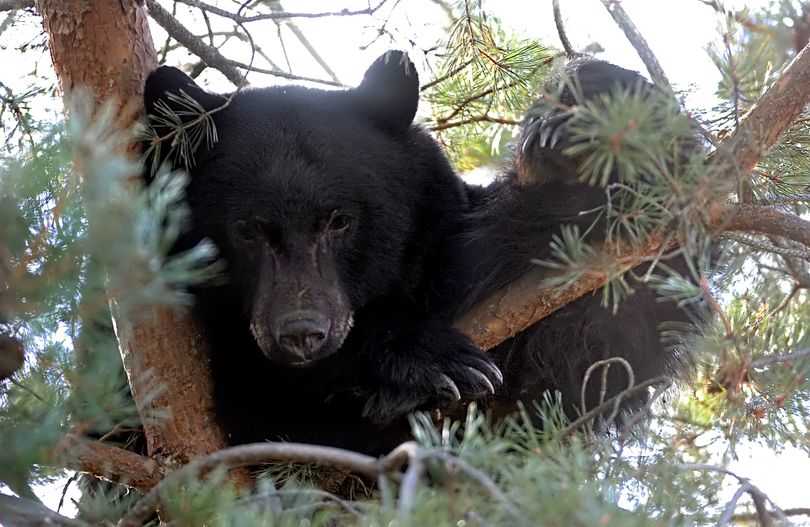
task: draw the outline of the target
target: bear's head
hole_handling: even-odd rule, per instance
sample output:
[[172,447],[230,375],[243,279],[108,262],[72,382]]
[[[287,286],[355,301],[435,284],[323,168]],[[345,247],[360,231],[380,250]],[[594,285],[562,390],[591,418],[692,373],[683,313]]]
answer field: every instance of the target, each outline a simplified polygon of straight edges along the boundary
[[[348,90],[324,90],[290,86],[242,90],[233,95],[208,94],[180,70],[163,66],[150,75],[145,86],[145,103],[157,136],[165,138],[162,150],[182,137],[171,124],[172,119],[185,126],[186,141],[212,122],[218,138],[210,145],[203,142],[195,152],[187,198],[193,218],[187,244],[207,237],[215,243],[228,268],[225,296],[242,312],[260,349],[272,362],[301,367],[337,352],[347,336],[356,311],[393,287],[408,287],[407,276],[418,267],[418,241],[413,239],[419,218],[419,202],[439,166],[451,170],[433,141],[412,124],[418,102],[419,86],[414,67],[404,53],[389,52],[372,63],[359,87]],[[200,110],[210,115],[200,119]],[[167,119],[167,108],[175,115]]]

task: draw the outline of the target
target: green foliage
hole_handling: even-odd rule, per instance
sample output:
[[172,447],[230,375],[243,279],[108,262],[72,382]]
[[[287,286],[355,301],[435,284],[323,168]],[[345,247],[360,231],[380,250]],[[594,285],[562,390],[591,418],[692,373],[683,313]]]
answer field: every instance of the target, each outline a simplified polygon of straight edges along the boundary
[[130,138],[113,132],[114,109],[106,106],[94,112],[88,98],[76,97],[69,110],[70,121],[50,127],[38,146],[0,164],[0,194],[4,219],[0,250],[2,254],[2,333],[19,339],[26,351],[26,364],[11,381],[0,384],[0,480],[15,490],[59,472],[59,445],[66,433],[81,434],[136,426],[140,422],[123,377],[115,340],[109,325],[108,297],[114,300],[121,315],[132,320],[140,306],[159,304],[178,305],[189,300],[177,286],[197,283],[214,277],[220,266],[211,262],[214,253],[211,244],[202,244],[185,253],[169,256],[165,254],[185,225],[186,215],[181,203],[185,178],[163,173],[148,190],[135,190],[139,166],[124,156]]
[[[464,423],[445,421],[438,426],[425,414],[412,417],[416,451],[425,468],[404,511],[401,486],[392,480],[385,492],[354,481],[347,493],[358,502],[311,487],[324,472],[302,464],[271,465],[255,489],[239,492],[229,486],[221,471],[176,482],[162,493],[163,509],[175,524],[236,526],[421,525],[691,525],[717,522],[726,505],[729,478],[698,464],[726,464],[753,442],[778,451],[789,444],[810,453],[810,347],[807,258],[781,255],[777,249],[803,249],[789,242],[753,236],[723,240],[723,255],[712,251],[713,235],[705,228],[709,205],[734,199],[736,166],[705,163],[706,154],[775,78],[790,56],[792,2],[781,1],[761,11],[738,13],[750,23],[724,22],[723,42],[709,50],[722,75],[717,104],[705,119],[707,143],[694,122],[679,112],[670,97],[644,96],[636,89],[581,104],[571,112],[572,155],[581,160],[581,179],[604,189],[605,202],[595,216],[609,229],[606,247],[594,248],[585,241],[589,232],[566,226],[553,240],[551,260],[538,262],[556,273],[549,285],[568,285],[592,272],[610,277],[602,298],[613,309],[631,292],[623,274],[627,265],[613,257],[622,246],[640,247],[659,229],[697,261],[687,278],[661,264],[669,249],[650,259],[635,277],[652,283],[667,300],[685,304],[708,298],[715,303],[713,320],[703,335],[694,338],[698,374],[690,389],[664,403],[658,391],[653,392],[652,416],[631,415],[608,436],[589,434],[590,422],[573,431],[554,396],[497,425],[471,410]],[[30,486],[64,473],[59,447],[66,434],[122,432],[140,421],[124,381],[107,303],[111,296],[121,320],[132,320],[143,305],[188,303],[183,287],[213,278],[219,270],[209,244],[170,257],[166,253],[186,225],[187,213],[181,205],[186,176],[156,171],[155,183],[145,190],[132,183],[141,169],[121,154],[129,138],[112,133],[111,109],[92,111],[87,100],[76,101],[67,124],[52,125],[29,118],[27,101],[42,91],[14,95],[0,86],[0,111],[5,151],[14,155],[0,159],[0,336],[20,340],[26,351],[25,366],[0,387],[0,483],[19,496],[35,500]],[[516,38],[477,3],[463,1],[456,4],[435,80],[424,92],[431,114],[428,124],[462,169],[487,164],[513,140],[517,122],[536,99],[554,52],[536,41]],[[808,214],[810,119],[800,119],[757,166],[750,184],[754,202],[795,214]],[[217,140],[210,116],[181,95],[175,101],[182,110],[162,112],[158,122],[180,131],[153,147],[166,148],[189,168],[195,147]],[[97,488],[79,503],[82,518],[97,524],[112,525],[142,497],[114,486]],[[720,263],[721,272],[696,286],[709,260]],[[665,337],[682,344],[683,328],[672,327]],[[160,390],[146,378],[131,381],[150,387],[148,398]],[[606,175],[618,170],[619,182],[609,184]]]
[[504,152],[506,145],[513,140],[517,125],[536,95],[552,55],[548,48],[536,40],[520,39],[504,31],[499,20],[490,13],[483,12],[479,6],[467,1],[459,1],[453,12],[458,13],[448,30],[448,40],[442,44],[447,50],[436,67],[437,77],[422,94],[422,98],[430,104],[431,114],[427,127],[436,131],[437,137],[458,167],[466,171],[490,163]]

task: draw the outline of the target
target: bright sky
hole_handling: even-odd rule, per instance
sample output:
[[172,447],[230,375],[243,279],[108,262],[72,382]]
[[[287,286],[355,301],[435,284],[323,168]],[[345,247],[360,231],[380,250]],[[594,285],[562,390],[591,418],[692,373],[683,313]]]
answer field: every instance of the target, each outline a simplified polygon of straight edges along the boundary
[[[718,19],[715,12],[698,0],[624,0],[622,4],[647,40],[676,88],[692,90],[695,94],[688,99],[690,105],[705,105],[719,78],[705,51],[707,45],[718,38]],[[378,55],[391,47],[389,40],[381,39],[364,51],[357,48],[373,40],[377,25],[370,24],[367,17],[306,20],[296,21],[315,47],[344,83],[352,85],[358,84],[368,64]],[[810,506],[810,459],[797,449],[787,448],[779,454],[752,446],[747,457],[728,467],[748,477],[783,507]],[[576,49],[597,41],[606,51],[601,57],[626,67],[646,73],[642,64],[599,0],[562,0],[561,5],[568,35]],[[434,24],[446,16],[440,8],[429,1],[400,2],[389,27],[412,27],[398,36],[396,47],[418,53],[408,47],[409,40],[416,42],[416,49],[427,49],[444,35]],[[550,0],[531,2],[524,0],[490,0],[485,6],[495,11],[507,25],[528,36],[539,37],[555,45],[557,41]],[[0,50],[0,61],[3,65],[3,82],[16,90],[23,89],[22,75],[30,71],[33,63],[29,57],[24,61],[14,52]],[[307,54],[296,48],[293,37],[287,35],[288,51],[296,73],[324,78],[324,73]],[[39,28],[35,20],[2,36],[9,45],[30,40]],[[296,3],[296,9],[315,12],[335,9],[335,0],[310,0]],[[213,90],[231,91],[232,86],[218,73],[209,70],[203,78]],[[51,485],[42,491],[46,502],[55,508],[62,488]],[[763,0],[736,1],[726,0],[728,7],[755,6],[767,3]],[[256,85],[272,83],[273,78],[255,75],[248,78]],[[46,56],[39,64],[39,74],[52,76]],[[166,38],[161,29],[153,26],[153,36],[158,46]],[[269,21],[267,30],[254,38],[275,34],[275,26]],[[225,1],[210,1],[230,9],[233,3]],[[276,53],[273,59],[283,65],[283,56]],[[362,9],[367,2],[355,0],[354,5]],[[70,514],[74,511],[69,504],[62,512]],[[240,60],[248,61],[246,56],[238,56]],[[341,7],[351,2],[339,2]],[[430,76],[422,72],[423,79]]]

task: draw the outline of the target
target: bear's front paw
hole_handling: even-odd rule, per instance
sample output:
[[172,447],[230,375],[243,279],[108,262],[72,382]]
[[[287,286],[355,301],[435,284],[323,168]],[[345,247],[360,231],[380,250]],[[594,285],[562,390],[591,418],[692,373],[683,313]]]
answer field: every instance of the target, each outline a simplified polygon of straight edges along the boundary
[[371,396],[364,407],[363,415],[379,424],[386,424],[393,419],[423,406],[449,401],[474,400],[493,394],[503,381],[501,372],[488,356],[479,350],[465,335],[447,326],[432,329],[400,340],[377,352],[374,358],[379,385],[378,391]]
[[524,123],[520,143],[520,149],[521,155],[532,155],[543,149],[555,149],[556,146],[560,150],[566,146],[570,139],[569,129],[567,125],[574,115],[572,111],[565,111],[546,118],[539,118],[531,119]]

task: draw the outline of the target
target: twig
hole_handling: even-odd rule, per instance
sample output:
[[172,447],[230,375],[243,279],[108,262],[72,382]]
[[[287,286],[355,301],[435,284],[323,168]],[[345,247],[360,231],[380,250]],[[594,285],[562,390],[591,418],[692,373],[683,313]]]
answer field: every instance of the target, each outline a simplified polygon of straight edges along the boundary
[[[756,513],[744,513],[742,514],[736,514],[732,516],[731,521],[735,523],[746,523],[758,520],[761,517]],[[783,509],[782,511],[785,516],[810,516],[810,507],[805,508],[793,508]],[[777,517],[777,514],[768,510],[767,515]]]
[[791,194],[768,196],[762,198],[756,203],[760,205],[768,205],[792,203],[801,203],[810,202],[810,192],[805,194]]
[[633,46],[646,67],[654,83],[670,92],[674,93],[663,69],[644,38],[622,7],[618,0],[601,0],[614,20],[624,33],[628,40]]
[[75,482],[79,478],[79,474],[80,473],[76,472],[69,478],[63,487],[61,494],[60,499],[57,506],[56,513],[60,513],[63,506],[65,498],[66,498],[67,492],[71,484]]
[[4,11],[8,11],[24,9],[31,9],[35,8],[35,4],[34,0],[0,0],[0,12]]
[[481,471],[459,458],[442,451],[432,451],[425,454],[425,458],[437,458],[454,467],[466,474],[478,482],[501,506],[519,525],[526,526],[536,525],[536,522],[529,521],[529,519],[521,513],[517,506],[503,493],[493,480]]
[[416,495],[419,483],[425,470],[424,458],[419,449],[414,449],[413,453],[410,458],[408,468],[404,476],[400,487],[398,513],[399,518],[402,525],[408,525],[407,520],[416,502]]
[[631,389],[635,384],[635,377],[633,369],[627,360],[621,357],[612,357],[595,362],[589,366],[584,375],[581,390],[581,412],[587,413],[586,396],[586,391],[593,371],[597,368],[602,367],[603,374],[600,389],[599,404],[603,403],[607,388],[607,376],[610,366],[614,363],[619,363],[624,367],[628,377],[628,384],[626,389]]
[[297,75],[285,72],[281,70],[261,68],[230,59],[225,59],[225,62],[229,65],[244,69],[248,71],[266,74],[290,80],[315,83],[337,87],[347,87],[344,84],[330,80]]
[[462,71],[472,63],[472,59],[469,59],[450,71],[441,76],[436,78],[429,82],[421,86],[420,91],[424,91],[456,75]]
[[155,0],[145,0],[150,16],[174,39],[203,60],[208,66],[218,70],[233,84],[238,87],[244,86],[246,82],[242,73],[234,66],[215,48],[208,45],[190,31],[167,11]]
[[291,443],[257,443],[223,449],[193,461],[167,476],[150,490],[119,522],[118,527],[138,527],[160,505],[163,491],[170,486],[218,467],[237,468],[267,462],[292,461],[347,469],[371,477],[376,477],[385,471],[386,463],[385,458],[381,460],[377,458],[337,448]]
[[505,118],[493,117],[486,114],[456,121],[443,123],[427,128],[431,131],[439,131],[475,123],[486,122],[499,124],[516,126],[516,125],[520,124],[520,121]]
[[625,390],[584,414],[559,432],[558,438],[563,439],[567,437],[592,418],[613,408],[617,402],[640,393],[647,388],[654,385],[659,384],[672,385],[672,380],[665,376],[660,376],[648,380],[638,384],[632,388]]
[[567,57],[572,57],[576,54],[566,34],[562,18],[559,2],[559,0],[553,0],[552,4],[553,10],[553,15],[559,38]]
[[[310,42],[306,36],[297,25],[288,18],[285,18],[283,22],[290,30],[318,64],[331,79],[336,83],[341,84],[339,79],[329,65],[321,56]],[[273,13],[285,13],[280,0],[271,0],[269,3],[270,8]]]
[[725,233],[724,237],[737,242],[757,249],[761,251],[768,252],[794,258],[800,258],[810,261],[810,252],[779,247],[770,243],[755,239],[747,236],[730,233]]
[[770,525],[769,517],[769,513],[766,508],[766,503],[770,503],[773,509],[773,514],[775,514],[780,521],[787,523],[787,517],[782,509],[777,506],[768,496],[757,487],[752,484],[749,479],[739,475],[725,468],[713,465],[696,463],[686,463],[676,465],[677,469],[688,471],[704,471],[715,472],[727,475],[737,479],[744,488],[743,492],[748,492],[754,502],[757,512],[757,517],[762,525]]
[[763,368],[772,364],[793,361],[810,358],[810,348],[806,348],[792,353],[771,356],[751,361],[748,368],[752,369]]
[[388,0],[381,0],[376,6],[358,10],[345,9],[338,11],[316,13],[288,12],[281,11],[249,16],[244,16],[239,13],[233,13],[210,4],[197,0],[176,0],[179,2],[194,7],[205,10],[213,14],[230,19],[238,23],[247,23],[270,19],[313,18],[336,17],[366,15],[372,15],[382,7]]

